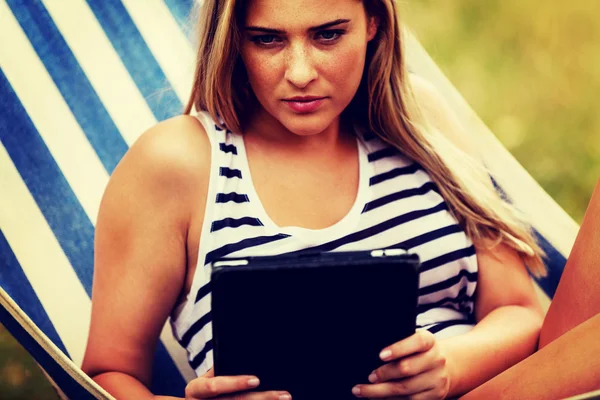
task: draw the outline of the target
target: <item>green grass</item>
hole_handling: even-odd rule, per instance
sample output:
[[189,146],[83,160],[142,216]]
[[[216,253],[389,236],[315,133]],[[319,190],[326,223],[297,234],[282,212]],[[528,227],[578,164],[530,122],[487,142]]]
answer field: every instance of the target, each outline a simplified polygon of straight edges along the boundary
[[600,177],[600,118],[597,96],[600,91],[600,21],[596,16],[600,15],[600,3],[593,0],[570,2],[553,1],[542,3],[530,0],[471,0],[453,1],[420,0],[416,1],[403,1],[401,9],[405,20],[442,69],[484,121],[530,173],[563,208],[577,221],[581,221],[594,185]]
[[45,378],[42,372],[35,362],[7,331],[0,324],[0,399],[5,400],[56,400],[60,398]]

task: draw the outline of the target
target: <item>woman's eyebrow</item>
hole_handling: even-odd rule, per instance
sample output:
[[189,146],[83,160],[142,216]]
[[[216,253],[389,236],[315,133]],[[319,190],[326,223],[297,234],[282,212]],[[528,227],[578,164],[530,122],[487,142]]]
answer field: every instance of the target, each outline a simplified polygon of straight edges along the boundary
[[[338,19],[333,21],[309,28],[309,31],[315,31],[332,27],[340,24],[347,23],[351,21],[350,19]],[[257,26],[248,26],[244,29],[250,31],[255,31],[273,34],[284,34],[285,31],[274,29]]]

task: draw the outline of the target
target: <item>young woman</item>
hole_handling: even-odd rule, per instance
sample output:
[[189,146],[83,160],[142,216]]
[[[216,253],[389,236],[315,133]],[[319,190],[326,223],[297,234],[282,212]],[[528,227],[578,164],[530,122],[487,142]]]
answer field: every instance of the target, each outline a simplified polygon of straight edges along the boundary
[[409,78],[403,58],[401,30],[393,0],[237,0],[204,0],[200,20],[201,34],[193,92],[185,114],[198,109],[197,117],[182,116],[161,123],[144,134],[123,159],[113,175],[104,195],[97,226],[92,322],[83,369],[117,398],[153,398],[148,389],[154,348],[165,320],[170,316],[174,333],[189,354],[189,360],[199,377],[188,384],[185,398],[290,399],[286,391],[244,393],[260,385],[259,377],[213,377],[208,264],[221,256],[270,255],[310,250],[333,251],[401,247],[421,255],[418,333],[381,351],[384,365],[368,376],[370,382],[351,389],[358,398],[387,398],[436,399],[465,393],[531,354],[537,346],[542,317],[525,264],[536,274],[544,273],[540,252],[530,232],[511,207],[501,199],[443,103],[425,82]]

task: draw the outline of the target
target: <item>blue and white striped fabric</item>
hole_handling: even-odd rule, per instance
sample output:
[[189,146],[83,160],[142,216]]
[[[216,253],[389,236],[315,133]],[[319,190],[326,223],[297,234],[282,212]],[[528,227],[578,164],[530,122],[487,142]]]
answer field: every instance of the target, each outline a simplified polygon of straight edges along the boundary
[[[195,58],[190,32],[189,13],[195,0],[0,0],[0,305],[0,320],[31,353],[69,398],[107,398],[105,394],[76,369],[83,359],[90,317],[90,295],[93,272],[93,236],[100,200],[109,176],[122,156],[141,133],[158,121],[180,113],[190,91]],[[432,81],[447,98],[479,146],[486,148],[486,160],[498,182],[521,209],[532,218],[550,256],[550,277],[541,283],[551,298],[578,227],[540,188],[484,127],[415,41],[410,39],[408,53],[412,70]],[[152,389],[157,394],[182,395],[185,382],[193,376],[184,352],[173,338],[170,327],[165,325],[156,356]]]
[[[0,275],[2,287],[64,353],[80,366],[84,353],[90,317],[90,299],[93,269],[93,236],[100,200],[109,176],[123,155],[140,134],[158,121],[180,113],[191,89],[195,55],[189,33],[188,14],[193,5],[193,0],[88,0],[63,1],[59,0],[1,0],[0,5],[0,214]],[[170,327],[166,326],[156,356],[153,390],[158,393],[182,395],[185,380],[193,376],[179,345],[172,337]]]

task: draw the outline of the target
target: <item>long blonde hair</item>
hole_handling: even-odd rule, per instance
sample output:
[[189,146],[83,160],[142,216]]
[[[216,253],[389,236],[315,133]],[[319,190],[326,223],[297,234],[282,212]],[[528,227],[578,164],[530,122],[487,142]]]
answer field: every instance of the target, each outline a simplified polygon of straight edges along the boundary
[[[412,92],[408,72],[404,58],[402,31],[394,0],[363,0],[367,14],[378,19],[378,33],[368,46],[365,70],[359,89],[344,115],[398,149],[425,169],[438,187],[451,212],[476,246],[489,248],[502,243],[516,250],[534,275],[543,276],[546,272],[542,258],[543,252],[537,243],[530,227],[516,209],[496,192],[484,167],[460,150],[443,135],[439,133],[424,119]],[[234,132],[243,132],[243,127],[253,109],[250,105],[256,101],[248,87],[246,73],[240,55],[241,27],[244,19],[246,0],[204,0],[199,12],[199,47],[193,89],[184,113],[189,114],[193,108],[208,111],[212,117]]]

